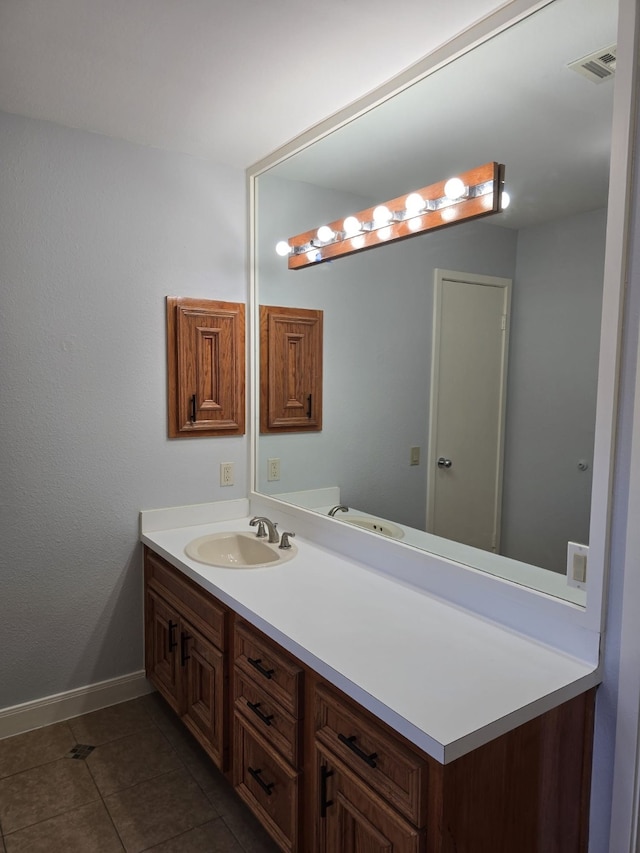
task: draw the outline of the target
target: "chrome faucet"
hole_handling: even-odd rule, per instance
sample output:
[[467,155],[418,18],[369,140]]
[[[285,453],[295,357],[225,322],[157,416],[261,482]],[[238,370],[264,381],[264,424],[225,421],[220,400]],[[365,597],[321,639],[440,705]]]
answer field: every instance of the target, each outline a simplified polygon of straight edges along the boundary
[[271,520],[265,517],[256,517],[252,518],[249,523],[251,527],[258,525],[258,531],[256,535],[261,538],[266,537],[265,526],[268,530],[268,543],[279,543],[279,535],[277,531],[277,523],[272,522]]
[[338,511],[347,512],[348,512],[349,508],[347,506],[343,505],[336,505],[329,511],[328,515],[332,517],[334,517]]

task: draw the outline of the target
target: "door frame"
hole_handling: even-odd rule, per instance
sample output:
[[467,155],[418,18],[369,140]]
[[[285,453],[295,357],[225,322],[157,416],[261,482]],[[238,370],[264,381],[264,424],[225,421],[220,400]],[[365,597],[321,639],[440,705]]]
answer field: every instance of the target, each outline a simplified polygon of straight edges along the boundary
[[500,547],[504,449],[507,385],[512,279],[435,268],[434,273],[432,344],[428,436],[426,515],[426,532],[433,531],[435,507],[433,500],[437,467],[435,457],[437,436],[436,427],[438,412],[437,393],[440,364],[441,313],[443,281],[449,281],[502,288],[504,292],[504,314],[506,318],[504,332],[502,352],[498,436],[498,455],[496,473],[496,494],[494,510],[493,553],[499,553]]

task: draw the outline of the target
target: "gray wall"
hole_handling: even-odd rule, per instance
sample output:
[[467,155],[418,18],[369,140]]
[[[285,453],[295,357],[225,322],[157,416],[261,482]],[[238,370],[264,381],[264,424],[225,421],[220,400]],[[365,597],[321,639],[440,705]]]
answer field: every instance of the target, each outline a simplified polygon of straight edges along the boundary
[[[41,122],[0,113],[0,384],[2,404],[0,427],[0,551],[2,587],[0,598],[0,708],[140,670],[143,664],[141,579],[137,525],[139,509],[246,496],[247,443],[244,438],[166,440],[165,295],[180,295],[246,301],[244,173],[194,159]],[[219,488],[219,462],[235,461],[236,487]]]
[[[506,431],[502,554],[561,572],[566,571],[567,540],[588,543],[603,274],[606,212],[601,209],[519,231],[516,271],[513,295]],[[584,472],[577,465],[583,459],[590,467]]]

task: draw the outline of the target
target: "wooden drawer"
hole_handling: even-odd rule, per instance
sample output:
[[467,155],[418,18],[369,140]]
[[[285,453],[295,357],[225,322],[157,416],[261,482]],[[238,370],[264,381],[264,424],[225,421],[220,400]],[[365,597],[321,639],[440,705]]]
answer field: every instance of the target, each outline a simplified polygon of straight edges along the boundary
[[198,631],[220,649],[224,649],[226,610],[212,596],[187,578],[167,562],[150,550],[145,547],[145,578],[148,586],[161,594],[167,601],[179,610]]
[[287,712],[265,691],[252,679],[246,677],[238,667],[234,674],[234,697],[236,711],[246,719],[263,734],[264,738],[275,748],[295,767],[299,766],[300,728],[298,721]]
[[318,686],[315,695],[315,719],[316,741],[329,749],[370,786],[416,826],[421,827],[426,824],[428,767],[427,761],[412,751],[364,710],[346,701],[324,687]]
[[298,773],[249,726],[240,715],[236,713],[234,723],[234,742],[233,783],[238,793],[247,803],[265,827],[285,851],[297,851],[298,845]]
[[237,622],[235,632],[235,663],[239,670],[253,680],[289,713],[296,719],[300,718],[301,711],[300,692],[302,681],[302,669],[267,639],[243,622]]

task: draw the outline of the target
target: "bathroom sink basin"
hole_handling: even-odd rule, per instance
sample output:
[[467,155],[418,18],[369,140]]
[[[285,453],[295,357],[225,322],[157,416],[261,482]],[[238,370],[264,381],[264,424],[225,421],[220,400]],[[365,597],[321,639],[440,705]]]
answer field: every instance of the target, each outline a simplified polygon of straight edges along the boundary
[[404,537],[404,531],[398,526],[388,521],[370,517],[361,516],[343,516],[338,519],[349,524],[369,530],[394,539],[400,539]]
[[270,544],[263,539],[258,539],[254,533],[224,531],[197,538],[188,543],[185,549],[185,554],[194,560],[208,565],[225,568],[253,568],[278,565],[291,559],[298,552],[293,543],[290,549],[279,549],[278,544]]

